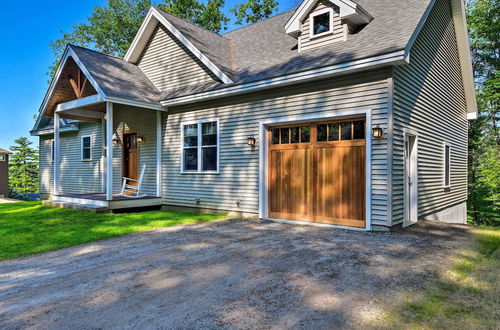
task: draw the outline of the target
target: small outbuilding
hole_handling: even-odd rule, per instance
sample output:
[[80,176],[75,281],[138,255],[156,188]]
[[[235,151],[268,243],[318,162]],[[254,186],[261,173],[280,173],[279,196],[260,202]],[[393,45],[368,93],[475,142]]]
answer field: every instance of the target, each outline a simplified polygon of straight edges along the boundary
[[9,193],[9,155],[12,153],[8,151],[1,148],[0,149],[0,197],[8,197]]

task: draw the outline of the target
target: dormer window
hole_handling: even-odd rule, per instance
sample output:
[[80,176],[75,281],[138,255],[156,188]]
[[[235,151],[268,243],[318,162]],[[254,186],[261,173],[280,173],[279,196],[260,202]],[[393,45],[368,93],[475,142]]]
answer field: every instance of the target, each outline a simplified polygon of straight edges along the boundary
[[310,36],[311,38],[320,36],[325,35],[332,32],[333,26],[333,10],[330,8],[326,8],[326,9],[314,12],[310,15]]

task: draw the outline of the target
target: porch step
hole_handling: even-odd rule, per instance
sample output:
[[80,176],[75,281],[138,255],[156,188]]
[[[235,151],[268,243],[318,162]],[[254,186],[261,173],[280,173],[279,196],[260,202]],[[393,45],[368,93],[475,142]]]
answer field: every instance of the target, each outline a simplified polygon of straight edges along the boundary
[[109,211],[108,207],[97,205],[81,204],[69,202],[58,200],[46,200],[44,201],[43,201],[42,205],[47,206],[61,208],[77,210],[86,211],[97,213],[105,213]]

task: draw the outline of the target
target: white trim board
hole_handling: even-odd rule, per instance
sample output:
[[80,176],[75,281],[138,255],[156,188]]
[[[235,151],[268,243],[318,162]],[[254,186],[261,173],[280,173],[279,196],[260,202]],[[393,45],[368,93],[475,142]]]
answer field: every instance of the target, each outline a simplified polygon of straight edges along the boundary
[[[309,18],[309,38],[312,39],[320,37],[326,35],[331,34],[333,31],[334,21],[334,17],[333,19],[334,13],[333,8],[329,7],[318,11],[312,12],[310,13]],[[329,30],[327,31],[321,32],[323,33],[314,34],[314,18],[325,13],[329,13]]]
[[[80,144],[81,154],[81,161],[85,162],[89,162],[93,160],[92,153],[93,155],[93,139],[92,135],[88,134],[84,135],[82,135],[80,140],[81,146]],[[89,138],[90,140],[90,148],[89,146],[90,152],[90,158],[84,158],[84,144],[83,140],[86,138]]]
[[[324,120],[346,118],[361,115],[365,115],[366,125],[366,192],[365,198],[366,218],[366,224],[365,228],[360,230],[371,230],[371,194],[372,186],[371,181],[372,137],[371,133],[372,129],[372,113],[371,109],[357,109],[359,110],[331,111],[320,113],[281,117],[264,120],[259,122],[259,181],[258,188],[259,210],[259,218],[265,219],[269,219],[268,200],[268,140],[267,127],[279,124],[295,124],[303,122],[321,121]],[[350,229],[352,227],[344,227]]]
[[[181,122],[180,127],[181,132],[180,149],[181,160],[180,162],[181,166],[180,171],[181,174],[220,174],[220,118],[208,118],[210,119],[197,120]],[[202,123],[216,122],[217,136],[217,149],[216,170],[202,171],[202,151],[203,147],[202,142]],[[187,147],[193,149],[197,148],[197,167],[198,167],[196,171],[188,170],[184,170],[184,126],[189,125],[197,125],[197,147]]]
[[133,41],[124,58],[126,61],[134,63],[138,60],[142,52],[150,38],[154,29],[150,29],[153,25],[156,26],[156,21],[161,23],[166,28],[187,48],[225,84],[230,84],[234,82],[203,53],[196,47],[173,25],[154,7],[151,7]]
[[399,65],[407,63],[404,58],[404,51],[400,51],[369,58],[306,71],[273,78],[266,79],[253,82],[230,86],[216,90],[199,93],[162,101],[161,105],[165,107],[186,104],[198,101],[218,98],[233,95],[243,94],[247,92],[261,90],[269,88],[284,86],[295,83],[322,79],[344,73],[359,71],[369,67],[374,68],[386,65]]

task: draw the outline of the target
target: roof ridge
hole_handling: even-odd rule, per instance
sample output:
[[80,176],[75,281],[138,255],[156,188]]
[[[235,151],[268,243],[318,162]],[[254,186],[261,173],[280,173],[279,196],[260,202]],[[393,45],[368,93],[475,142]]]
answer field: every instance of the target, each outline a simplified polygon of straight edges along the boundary
[[118,56],[110,54],[105,54],[107,53],[102,52],[89,48],[80,46],[73,44],[68,44],[68,46],[73,47],[74,47],[89,51],[102,55],[109,57],[112,57],[117,59],[124,60],[124,59]]
[[257,24],[265,22],[269,20],[285,14],[291,11],[294,11],[298,8],[292,8],[294,9],[289,9],[283,12],[277,14],[273,16],[257,22],[249,24],[227,32],[222,36],[224,36],[233,32],[243,29],[253,26],[257,25]]
[[168,12],[164,10],[163,10],[157,6],[152,6],[156,9],[166,14],[176,18],[194,26],[195,27],[199,28],[224,39],[229,40],[228,38],[224,37],[225,36],[221,34],[210,30],[202,26],[200,26],[191,21],[191,20],[179,17]]

